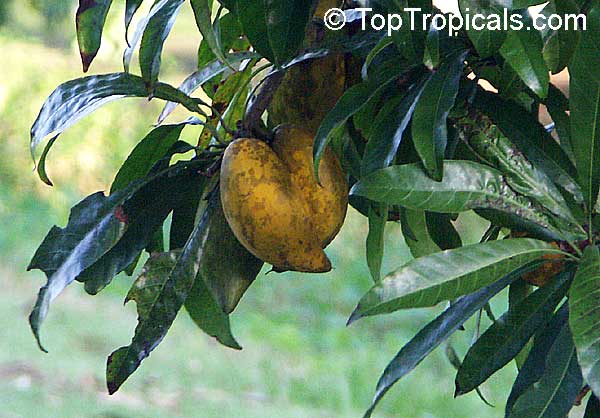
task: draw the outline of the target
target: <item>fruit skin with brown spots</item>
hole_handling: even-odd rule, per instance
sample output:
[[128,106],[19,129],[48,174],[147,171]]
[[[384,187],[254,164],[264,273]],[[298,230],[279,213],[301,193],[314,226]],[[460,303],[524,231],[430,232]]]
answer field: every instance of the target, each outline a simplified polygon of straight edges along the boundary
[[255,256],[273,265],[275,271],[295,270],[305,272],[325,272],[331,270],[331,263],[323,251],[339,231],[345,218],[348,202],[348,184],[338,161],[330,150],[326,151],[320,164],[321,184],[317,183],[312,170],[312,135],[304,129],[291,126],[281,126],[276,130],[272,147],[259,139],[241,138],[231,143],[225,151],[221,168],[220,191],[224,214],[237,239]]
[[313,136],[308,130],[292,125],[281,125],[276,129],[272,147],[275,152],[288,167],[294,184],[300,189],[305,200],[309,205],[315,230],[323,248],[327,246],[337,234],[343,224],[346,215],[348,204],[348,182],[339,162],[332,151],[328,147],[324,153],[319,166],[319,173],[320,185],[316,180],[313,169]]
[[331,264],[324,252],[316,235],[308,206],[292,181],[287,167],[266,143],[257,139],[241,138],[232,142],[225,151],[221,168],[220,187],[221,198],[225,217],[238,240],[255,256],[273,265],[277,271],[295,270],[305,272],[325,272],[331,270]]

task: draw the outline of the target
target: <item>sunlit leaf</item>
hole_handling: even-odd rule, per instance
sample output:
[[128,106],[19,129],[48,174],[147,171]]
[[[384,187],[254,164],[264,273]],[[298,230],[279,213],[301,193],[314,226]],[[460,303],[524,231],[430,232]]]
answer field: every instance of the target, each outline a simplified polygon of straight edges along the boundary
[[113,0],[79,0],[79,6],[76,13],[76,18],[77,36],[80,54],[83,66],[83,71],[87,72],[100,47],[103,29],[108,12]]

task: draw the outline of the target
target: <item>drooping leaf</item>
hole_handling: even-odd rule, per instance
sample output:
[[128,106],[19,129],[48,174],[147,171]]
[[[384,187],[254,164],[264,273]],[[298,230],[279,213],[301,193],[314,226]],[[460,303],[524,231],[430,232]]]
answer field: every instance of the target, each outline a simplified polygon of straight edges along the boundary
[[[500,48],[506,38],[507,32],[504,30],[492,30],[484,25],[480,25],[484,28],[479,27],[475,28],[471,27],[467,32],[468,36],[481,58],[486,58],[496,53]],[[496,19],[496,16],[503,16],[504,11],[507,2],[502,0],[491,0],[487,1],[475,0],[459,0],[459,6],[462,16],[479,14],[489,19]]]
[[366,248],[367,264],[369,267],[372,277],[375,282],[379,281],[381,276],[381,271],[384,249],[385,226],[388,218],[388,207],[385,205],[370,205],[368,215],[369,223],[369,230],[366,241]]
[[182,164],[148,179],[133,183],[129,186],[107,197],[101,192],[93,194],[82,201],[72,209],[67,226],[62,229],[56,226],[52,228],[36,252],[27,269],[41,269],[47,276],[47,284],[41,288],[35,305],[30,315],[30,325],[39,343],[39,331],[42,323],[46,316],[51,302],[57,296],[70,284],[96,262],[101,259],[122,241],[132,227],[138,225],[139,219],[135,217],[135,212],[144,206],[143,195],[136,194],[154,181],[160,181],[163,175],[171,174],[176,178],[178,173],[186,173],[193,164]]
[[487,208],[515,215],[548,229],[552,227],[548,218],[535,208],[531,201],[515,193],[510,187],[500,172],[489,167],[474,162],[447,160],[445,164],[445,175],[441,182],[434,181],[427,176],[419,164],[399,165],[376,171],[362,179],[351,188],[351,195],[365,197],[376,202],[404,206],[410,208],[446,213],[456,213],[478,208]]
[[[193,93],[205,83],[223,73],[228,68],[227,64],[217,60],[218,61],[212,61],[203,68],[193,73],[186,78],[178,88],[182,92],[188,95]],[[236,53],[229,54],[227,58],[229,65],[233,65],[250,58],[254,57],[254,54],[250,52],[238,52]],[[176,107],[179,104],[175,102],[168,102],[164,107],[157,121],[157,124],[161,124],[172,112]]]
[[153,95],[154,89],[157,83],[161,64],[161,56],[164,43],[170,32],[174,24],[180,9],[185,0],[167,0],[166,4],[149,19],[143,33],[140,46],[139,55],[139,60],[142,77],[145,83],[149,95]]
[[87,72],[91,63],[96,56],[101,44],[102,33],[108,12],[113,0],[79,0],[79,5],[76,14],[76,23],[78,44],[84,72]]
[[[31,129],[31,139],[30,146],[33,153],[38,144],[50,134],[59,134],[82,118],[109,102],[126,97],[146,97],[147,95],[144,83],[141,77],[125,73],[113,73],[101,75],[92,76],[71,80],[59,86],[46,100],[42,107],[38,116]],[[159,83],[153,95],[164,100],[177,102],[183,104],[189,111],[198,112],[198,106],[194,100],[182,92],[167,84]]]
[[452,223],[452,215],[432,212],[426,212],[425,218],[427,229],[432,240],[443,250],[457,248],[462,246],[462,239]]
[[291,1],[279,0],[272,0],[267,2],[260,0],[236,0],[236,13],[243,30],[253,47],[264,57],[277,66],[281,66],[285,62],[294,56],[304,39],[306,28],[309,21],[312,7],[312,1],[306,0],[295,0]]
[[246,250],[239,242],[231,230],[224,215],[218,193],[214,193],[210,199],[206,210],[208,214],[207,231],[207,237],[203,247],[203,255],[200,260],[199,275],[203,278],[206,287],[211,294],[220,310],[225,313],[229,313],[233,311],[246,291],[256,278],[264,263]]
[[414,145],[429,175],[439,182],[443,176],[443,162],[448,138],[447,125],[447,117],[455,102],[467,52],[461,51],[460,53],[454,54],[447,58],[432,76],[425,86],[418,102],[414,110],[413,122],[411,131]]
[[389,166],[393,161],[403,137],[405,131],[412,117],[414,110],[427,83],[430,77],[427,75],[411,87],[407,93],[401,98],[397,106],[393,106],[387,111],[383,110],[379,113],[374,123],[368,139],[362,161],[361,171],[363,175],[368,174],[377,169]]
[[596,247],[591,246],[586,249],[570,290],[569,305],[570,314],[569,321],[573,336],[582,373],[586,381],[596,395],[600,394],[600,331],[597,325],[600,320],[600,303],[597,297],[597,292],[600,287],[600,250]]
[[406,244],[407,244],[413,257],[417,258],[441,251],[439,247],[431,237],[427,224],[425,211],[421,210],[415,210],[403,208],[402,212],[401,223],[402,230]]
[[128,35],[129,27],[134,16],[140,7],[144,0],[126,0],[125,13],[125,37],[128,42]]
[[[432,12],[432,2],[429,0],[403,0],[399,1],[388,1],[390,7],[389,12],[399,14],[405,24],[401,25],[400,29],[392,32],[392,38],[399,52],[410,62],[422,62],[424,54],[426,37],[428,28],[424,27],[421,23],[423,21],[424,15]],[[411,26],[411,12],[407,11],[406,8],[413,8],[415,26]]]
[[[570,27],[572,23],[565,18],[565,23],[555,30],[548,27],[543,32],[544,47],[543,48],[543,55],[548,67],[553,74],[557,74],[566,68],[572,57],[579,40],[579,32],[574,27]],[[550,20],[552,15],[567,16],[576,16],[580,10],[575,0],[552,0],[543,9],[540,13]]]
[[506,404],[505,411],[505,418],[508,418],[513,407],[518,398],[534,384],[539,381],[545,372],[547,355],[555,341],[563,326],[567,323],[569,314],[568,303],[564,303],[554,315],[546,327],[541,329],[539,333],[535,336],[533,345],[515,380]]
[[202,35],[203,42],[206,42],[209,47],[218,60],[225,63],[227,62],[221,46],[220,41],[213,28],[212,17],[212,12],[213,0],[191,0],[191,4],[194,14],[197,26]]
[[313,152],[313,161],[315,173],[318,179],[318,169],[320,160],[331,138],[331,133],[353,115],[365,106],[371,99],[375,97],[388,86],[390,82],[397,78],[398,74],[388,75],[387,80],[381,80],[377,78],[370,79],[349,88],[323,120],[315,136]]
[[562,417],[567,415],[581,389],[583,381],[571,335],[568,325],[564,324],[548,353],[544,373],[538,382],[522,394],[515,403],[510,414],[510,418],[547,418]]
[[588,400],[583,418],[594,418],[600,416],[600,401],[593,393],[589,398]]
[[365,294],[354,311],[349,321],[352,322],[362,317],[392,312],[400,309],[433,306],[444,300],[452,300],[485,287],[499,278],[547,254],[561,253],[551,245],[542,241],[531,239],[508,239],[466,246],[433,254],[413,260],[385,277]]
[[568,156],[570,160],[574,163],[575,159],[573,151],[571,136],[571,125],[569,113],[569,101],[559,89],[552,84],[550,84],[549,94],[546,103],[547,109],[555,125],[555,128],[559,138],[559,142],[561,147]]
[[135,261],[144,248],[149,252],[163,252],[162,224],[172,210],[186,200],[186,196],[195,183],[202,181],[201,176],[195,173],[185,173],[181,175],[165,176],[150,182],[134,194],[124,206],[128,220],[128,229],[122,237],[113,247],[78,276],[77,280],[84,283],[85,291],[94,296],[107,286],[117,274],[124,270]]
[[570,75],[570,97],[572,144],[577,166],[579,181],[582,187],[587,209],[591,212],[596,203],[600,186],[600,125],[598,121],[600,117],[600,4],[596,4],[588,13],[588,27],[586,31],[582,31],[580,41],[569,69]]
[[46,184],[50,186],[54,186],[48,175],[46,171],[46,162],[48,154],[55,142],[58,138],[58,135],[50,139],[46,145],[40,157],[39,161],[37,165],[36,170],[40,179]]
[[106,372],[108,390],[110,394],[115,393],[131,374],[139,367],[141,363],[163,339],[193,287],[199,268],[199,262],[203,254],[203,246],[206,241],[207,232],[208,215],[206,211],[186,243],[179,258],[162,286],[156,291],[152,305],[147,308],[145,316],[139,318],[133,338],[129,346],[122,347],[115,351],[108,357]]
[[[213,23],[212,27],[219,43],[220,49],[224,53],[230,53],[226,56],[227,60],[232,53],[241,52],[249,52],[250,45],[245,37],[235,13],[230,12],[222,16]],[[198,68],[201,69],[214,60],[221,61],[214,52],[208,42],[203,39],[198,50]],[[254,54],[258,56],[255,52]]]
[[576,197],[581,196],[581,192],[575,180],[577,172],[567,155],[532,114],[525,111],[513,102],[504,100],[496,95],[479,89],[473,101],[474,107],[489,116],[507,138],[513,142],[532,164],[543,171],[558,185]]
[[376,406],[390,388],[400,379],[409,373],[440,344],[447,339],[456,331],[474,314],[479,310],[495,295],[507,286],[518,276],[511,274],[470,295],[464,296],[454,303],[435,319],[423,328],[400,350],[386,368],[378,381],[375,395],[370,407],[363,417],[370,417]]
[[111,187],[111,193],[126,187],[130,182],[136,179],[141,178],[148,174],[155,163],[165,156],[171,147],[177,142],[184,127],[189,124],[197,125],[199,122],[198,118],[192,118],[177,124],[161,126],[154,129],[143,139],[139,142],[123,164],[116,175]]
[[549,71],[544,60],[542,52],[543,45],[541,35],[538,31],[529,26],[529,19],[525,19],[525,24],[528,29],[524,28],[521,30],[514,29],[509,31],[501,48],[500,52],[506,61],[520,77],[527,87],[528,87],[541,98],[547,97],[549,82]]
[[512,307],[486,330],[469,350],[466,355],[456,377],[456,396],[462,395],[473,390],[487,380],[490,376],[509,362],[519,353],[538,329],[546,324],[551,318],[556,306],[565,295],[568,288],[568,275],[564,274],[555,277],[552,281],[531,294],[518,304]]

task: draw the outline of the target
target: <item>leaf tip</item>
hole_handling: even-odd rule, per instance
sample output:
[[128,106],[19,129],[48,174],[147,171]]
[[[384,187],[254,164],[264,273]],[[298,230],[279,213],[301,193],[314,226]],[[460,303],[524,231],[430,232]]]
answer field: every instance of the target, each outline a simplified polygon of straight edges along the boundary
[[357,306],[348,319],[346,323],[346,326],[350,326],[353,323],[359,319],[363,317],[363,315],[361,311],[360,310],[360,306],[361,305]]

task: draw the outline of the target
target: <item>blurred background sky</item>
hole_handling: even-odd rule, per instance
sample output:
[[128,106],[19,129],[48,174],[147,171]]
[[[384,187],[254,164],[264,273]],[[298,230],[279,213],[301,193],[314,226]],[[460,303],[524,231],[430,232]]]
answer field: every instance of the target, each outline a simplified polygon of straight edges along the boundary
[[[131,99],[112,103],[63,133],[50,153],[47,168],[55,187],[45,186],[34,173],[28,145],[28,131],[46,97],[62,82],[82,76],[74,29],[75,0],[0,0],[0,418],[9,417],[345,417],[360,417],[371,400],[380,373],[404,343],[443,308],[415,310],[362,320],[346,329],[346,319],[371,282],[364,256],[367,227],[365,220],[351,210],[342,232],[328,249],[335,271],[325,275],[262,273],[231,318],[234,333],[244,348],[240,353],[222,347],[200,332],[183,313],[165,339],[114,397],[106,395],[104,372],[106,357],[115,349],[129,342],[137,321],[133,302],[124,308],[122,302],[132,278],[120,277],[100,295],[91,298],[76,284],[55,300],[42,332],[49,355],[38,350],[26,320],[44,276],[40,271],[25,272],[29,259],[51,225],[65,226],[69,208],[90,193],[108,188],[116,171],[133,147],[150,129],[161,109],[161,102]],[[485,406],[474,393],[454,400],[454,370],[445,357],[443,346],[391,390],[374,416],[413,418],[471,418],[502,417],[503,405],[516,372],[513,363],[499,372],[482,390],[495,408]],[[198,34],[189,5],[185,5],[163,53],[162,80],[176,85],[195,69]],[[92,66],[91,73],[121,72],[121,56],[124,46],[123,1],[113,2],[100,54]],[[389,225],[384,269],[388,271],[411,259],[397,225]],[[476,240],[484,225],[466,216],[458,223],[466,242]],[[473,334],[473,323],[466,328],[451,340],[462,356]],[[498,298],[493,308],[498,315],[506,309],[505,298]],[[198,132],[186,127],[182,138],[193,142]],[[171,116],[175,120],[185,117],[182,111]]]

